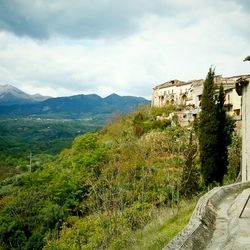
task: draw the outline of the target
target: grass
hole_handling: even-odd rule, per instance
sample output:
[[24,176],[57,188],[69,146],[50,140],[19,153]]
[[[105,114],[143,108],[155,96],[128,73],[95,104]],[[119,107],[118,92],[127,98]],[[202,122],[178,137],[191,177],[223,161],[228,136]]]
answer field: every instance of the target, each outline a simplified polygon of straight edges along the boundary
[[135,245],[130,249],[137,250],[156,250],[161,249],[169,243],[187,224],[191,216],[198,199],[199,198],[195,198],[188,201],[183,201],[180,205],[179,209],[176,208],[172,209],[168,208],[161,211],[154,221],[147,225],[142,231],[138,232],[135,236]]
[[0,162],[0,181],[1,181],[8,178],[13,176],[19,173],[19,171],[14,167],[12,167],[2,166]]

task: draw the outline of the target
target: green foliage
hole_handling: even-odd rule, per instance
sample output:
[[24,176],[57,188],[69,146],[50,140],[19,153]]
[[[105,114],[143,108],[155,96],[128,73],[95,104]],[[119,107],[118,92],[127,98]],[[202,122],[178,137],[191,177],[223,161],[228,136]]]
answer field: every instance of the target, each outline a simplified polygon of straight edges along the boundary
[[234,127],[234,123],[233,119],[228,116],[224,107],[225,98],[224,89],[221,83],[219,90],[219,94],[216,106],[217,110],[218,132],[217,131],[218,143],[218,149],[217,147],[218,157],[216,167],[217,167],[216,172],[215,180],[221,184],[223,183],[223,178],[227,171],[228,161],[228,147],[231,143],[232,131],[233,133]]
[[77,135],[95,131],[96,129],[100,127],[100,124],[83,120],[72,120],[32,119],[2,119],[0,128],[1,134],[1,142],[0,147],[1,151],[15,155],[19,157],[26,153],[31,151],[35,154],[40,153],[56,154],[60,152],[63,148],[70,146],[73,139]]
[[159,107],[161,108],[156,107],[152,107],[151,112],[154,116],[160,116],[162,115],[167,116],[171,113],[178,110],[178,108],[177,107],[172,105],[169,105],[165,107]]
[[194,140],[194,135],[192,129],[190,133],[189,146],[186,151],[186,156],[182,174],[181,181],[182,184],[180,189],[180,193],[186,196],[192,197],[195,193],[199,191],[200,181],[200,175],[196,164],[195,163],[197,152],[198,145],[197,144],[197,140]]
[[[132,250],[138,250],[142,249],[149,250],[160,250],[164,248],[172,239],[175,236],[185,227],[188,221],[191,216],[197,200],[197,198],[190,200],[182,200],[180,206],[173,209],[165,208],[162,210],[157,210],[157,214],[155,218],[147,225],[142,229],[144,230],[139,230],[133,235],[131,240],[134,244],[129,248]],[[121,249],[126,249],[126,247],[122,247]]]
[[241,163],[241,153],[242,143],[241,138],[238,134],[234,133],[232,139],[232,143],[229,148],[228,151],[228,156],[229,164],[227,173],[226,178],[225,177],[227,183],[231,183],[235,182],[240,179],[239,178]]
[[[171,125],[171,121],[172,120],[164,118],[166,119],[156,120],[157,116],[153,115],[156,113],[160,114],[159,113],[161,112],[156,112],[156,108],[154,108],[151,113],[143,113],[139,112],[134,116],[133,123],[134,132],[137,137],[139,137],[148,132],[152,130],[163,130],[170,126]],[[165,107],[164,111],[167,112],[163,114],[165,115],[166,113],[170,113],[170,111],[172,109],[166,109]]]
[[204,181],[206,185],[215,181],[216,171],[215,169],[217,165],[218,154],[217,149],[218,142],[217,133],[218,123],[216,115],[216,106],[214,96],[214,71],[210,68],[204,84],[201,102],[201,110],[199,120],[199,146],[201,166],[201,171]]
[[[3,198],[3,202],[9,196],[8,203],[4,205],[0,211],[0,227],[1,243],[8,249],[40,249],[43,245],[43,241],[46,234],[51,231],[58,230],[63,220],[71,214],[80,213],[85,212],[80,208],[79,204],[88,193],[88,179],[97,173],[92,173],[89,169],[94,169],[99,165],[104,163],[106,154],[104,145],[99,142],[96,135],[87,134],[76,139],[76,143],[72,149],[72,164],[64,168],[63,159],[59,159],[56,166],[48,166],[46,169],[25,175],[23,175],[21,179],[16,182],[13,181],[13,187],[17,186],[19,191],[16,197],[11,193]],[[90,168],[79,170],[79,164],[76,152],[80,153],[80,156],[84,155],[84,150],[89,154],[91,149],[92,161],[88,160],[89,155],[85,157],[86,161],[84,166]],[[13,189],[13,193],[17,189]]]
[[0,179],[8,178],[14,175],[14,174],[27,171],[27,166],[29,163],[29,156],[32,151],[32,171],[43,167],[43,162],[47,162],[49,159],[53,159],[52,155],[57,155],[63,148],[70,147],[74,137],[83,133],[95,131],[101,125],[96,123],[93,121],[75,120],[29,119],[1,119],[0,130],[0,174]]
[[[190,139],[189,129],[176,126],[171,127],[169,121],[156,121],[156,109],[142,108],[137,112],[118,117],[116,122],[111,123],[98,133],[89,133],[76,137],[71,148],[63,150],[59,155],[34,171],[3,181],[0,186],[0,245],[7,249],[130,249],[134,242],[134,235],[155,217],[156,211],[167,208],[171,210],[179,206],[183,176],[187,176],[186,169],[196,167],[195,159],[196,143],[196,138]],[[185,187],[188,193],[182,193],[190,197],[195,192],[189,183],[194,179],[190,178]],[[138,132],[138,127],[142,128],[142,132]]]
[[74,166],[78,168],[84,169],[87,173],[97,177],[100,175],[100,169],[103,164],[106,160],[107,156],[107,148],[99,139],[97,134],[85,134],[84,136],[78,137],[75,140],[72,147],[72,161]]
[[210,68],[204,84],[201,102],[201,111],[199,121],[199,146],[201,166],[201,171],[205,185],[208,185],[212,183],[217,182],[221,184],[223,183],[223,178],[227,170],[228,160],[228,153],[227,148],[231,141],[231,136],[233,131],[234,125],[233,120],[228,117],[225,110],[224,105],[224,101],[225,99],[223,86],[221,85],[219,90],[219,94],[217,99],[215,98],[214,75],[214,71]]

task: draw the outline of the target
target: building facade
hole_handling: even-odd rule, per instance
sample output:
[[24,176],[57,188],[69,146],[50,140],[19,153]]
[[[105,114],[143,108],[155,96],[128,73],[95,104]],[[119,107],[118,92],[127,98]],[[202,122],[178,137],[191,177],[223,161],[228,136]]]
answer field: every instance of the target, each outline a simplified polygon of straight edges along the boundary
[[189,82],[184,82],[177,80],[171,80],[173,81],[166,82],[153,88],[153,96],[152,105],[158,107],[163,107],[171,104],[172,105],[181,105],[185,106],[190,104],[190,102],[192,99],[191,83]]
[[[194,80],[186,82],[175,80],[169,81],[156,86],[153,89],[152,106],[158,107],[162,107],[166,106],[170,104],[178,106],[189,107],[189,110],[193,109],[194,113],[199,111],[200,103],[201,98],[203,89],[203,85],[204,79]],[[214,77],[215,85],[219,86],[222,83],[225,91],[225,106],[228,112],[231,116],[235,117],[236,120],[240,120],[241,115],[241,96],[238,95],[235,88],[236,81],[241,77],[250,77],[250,75],[246,75],[227,77],[222,77],[220,74]]]

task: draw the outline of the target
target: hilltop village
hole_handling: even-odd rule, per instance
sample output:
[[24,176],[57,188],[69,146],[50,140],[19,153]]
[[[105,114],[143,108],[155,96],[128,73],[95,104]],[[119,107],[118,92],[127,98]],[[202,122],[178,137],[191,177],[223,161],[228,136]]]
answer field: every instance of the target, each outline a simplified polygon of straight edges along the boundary
[[[185,82],[178,80],[171,80],[158,85],[153,88],[152,106],[159,107],[163,107],[169,105],[173,105],[182,107],[181,111],[176,113],[178,116],[181,125],[187,125],[194,120],[194,117],[199,113],[200,109],[200,102],[202,94],[203,89],[203,85],[204,79],[200,79],[198,80],[193,80]],[[250,75],[241,75],[228,77],[224,77],[221,75],[216,75],[214,79],[215,85],[219,87],[221,83],[224,87],[225,95],[225,106],[227,111],[236,121],[237,127],[241,128],[241,117],[242,113],[241,108],[241,99],[242,97],[237,94],[235,85],[238,78],[246,78],[250,76]]]

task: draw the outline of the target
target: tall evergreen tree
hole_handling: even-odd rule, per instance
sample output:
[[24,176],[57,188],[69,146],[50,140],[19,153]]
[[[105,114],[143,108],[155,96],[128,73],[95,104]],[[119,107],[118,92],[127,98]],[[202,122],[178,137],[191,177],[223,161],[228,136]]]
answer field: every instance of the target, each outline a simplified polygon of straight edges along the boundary
[[218,136],[218,158],[216,166],[216,170],[215,181],[220,183],[221,185],[223,182],[223,178],[227,171],[228,161],[228,145],[232,143],[231,142],[232,134],[234,126],[234,121],[227,115],[226,110],[224,106],[225,101],[225,97],[223,85],[221,84],[219,89],[219,93],[216,105],[216,109],[218,125],[217,138]]
[[217,112],[217,108],[215,102],[214,91],[215,93],[214,86],[214,69],[210,68],[204,83],[202,96],[201,101],[201,108],[199,124],[199,146],[201,165],[201,173],[206,186],[207,185],[216,181],[216,172],[218,161],[218,150],[217,152],[218,144],[218,127]]
[[217,98],[215,97],[214,74],[214,70],[210,68],[208,74],[204,83],[202,96],[201,103],[201,109],[199,125],[199,143],[201,166],[201,172],[206,186],[207,185],[214,182],[222,184],[224,175],[227,171],[228,159],[228,151],[227,147],[231,142],[231,136],[233,131],[234,125],[233,121],[226,113],[225,106],[224,108],[225,96],[222,84],[219,89],[219,93]]

